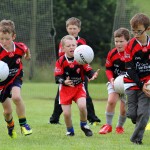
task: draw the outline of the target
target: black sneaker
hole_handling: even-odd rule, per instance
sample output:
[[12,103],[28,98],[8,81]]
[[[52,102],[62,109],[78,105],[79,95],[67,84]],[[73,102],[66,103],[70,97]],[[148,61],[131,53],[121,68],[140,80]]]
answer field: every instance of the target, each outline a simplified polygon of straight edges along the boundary
[[81,129],[85,134],[87,136],[92,136],[93,134],[88,125],[84,125],[86,126],[82,126]]
[[75,135],[74,132],[68,132],[67,131],[66,136],[74,136]]
[[61,123],[59,122],[48,122],[48,124],[61,125]]
[[57,124],[61,125],[61,123],[59,122],[60,121],[55,119],[52,117],[51,116],[48,123],[51,124]]
[[138,145],[142,145],[142,143],[143,145],[142,140],[134,140],[136,141],[131,141],[132,143]]

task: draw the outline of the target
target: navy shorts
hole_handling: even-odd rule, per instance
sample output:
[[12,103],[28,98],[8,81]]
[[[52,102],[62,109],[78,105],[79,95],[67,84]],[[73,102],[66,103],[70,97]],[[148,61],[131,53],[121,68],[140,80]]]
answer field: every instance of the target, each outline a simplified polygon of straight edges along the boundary
[[22,84],[22,82],[21,78],[16,78],[13,82],[13,83],[9,85],[6,89],[1,91],[0,94],[0,102],[3,103],[6,99],[7,98],[11,98],[11,93],[12,87],[16,86],[21,88]]

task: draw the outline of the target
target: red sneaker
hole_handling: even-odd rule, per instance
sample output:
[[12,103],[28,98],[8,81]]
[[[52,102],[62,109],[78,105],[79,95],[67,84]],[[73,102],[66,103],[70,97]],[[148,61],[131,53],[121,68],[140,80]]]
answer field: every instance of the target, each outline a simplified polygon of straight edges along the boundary
[[116,133],[119,134],[123,134],[124,132],[124,128],[122,127],[116,127]]
[[106,124],[102,126],[99,132],[99,134],[106,134],[112,132],[112,126],[108,124]]

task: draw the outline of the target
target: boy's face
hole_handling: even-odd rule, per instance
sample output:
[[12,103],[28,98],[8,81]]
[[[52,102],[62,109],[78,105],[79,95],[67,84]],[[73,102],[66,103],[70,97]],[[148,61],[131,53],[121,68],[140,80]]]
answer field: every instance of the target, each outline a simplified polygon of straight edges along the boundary
[[80,28],[78,26],[74,25],[68,25],[68,27],[66,27],[66,29],[69,35],[71,35],[75,37],[77,37],[79,32],[80,32]]
[[6,33],[0,32],[0,42],[3,47],[7,50],[9,50],[12,45],[12,41],[15,39],[16,35],[14,34],[13,36],[12,33]]
[[131,28],[131,31],[133,35],[136,39],[140,41],[141,39],[142,41],[144,37],[145,39],[146,34],[146,30],[144,26],[145,25],[138,25],[137,28]]
[[77,46],[76,41],[77,40],[72,40],[66,39],[65,42],[64,46],[62,48],[68,58],[70,58],[74,57],[74,51]]
[[119,52],[120,52],[124,51],[126,46],[128,42],[124,37],[125,36],[120,36],[122,37],[116,37],[114,38],[115,44],[115,46]]

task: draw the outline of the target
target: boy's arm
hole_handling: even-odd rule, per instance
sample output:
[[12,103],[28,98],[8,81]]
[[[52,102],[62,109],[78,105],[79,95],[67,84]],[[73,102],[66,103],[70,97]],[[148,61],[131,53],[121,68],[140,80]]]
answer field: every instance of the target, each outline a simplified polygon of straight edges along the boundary
[[96,71],[95,72],[89,64],[85,64],[87,65],[83,65],[84,71],[85,69],[85,74],[89,79],[89,81],[96,79],[98,76],[100,69],[99,69]]
[[28,49],[25,53],[24,57],[26,60],[30,60],[31,59],[31,55],[29,47]]

